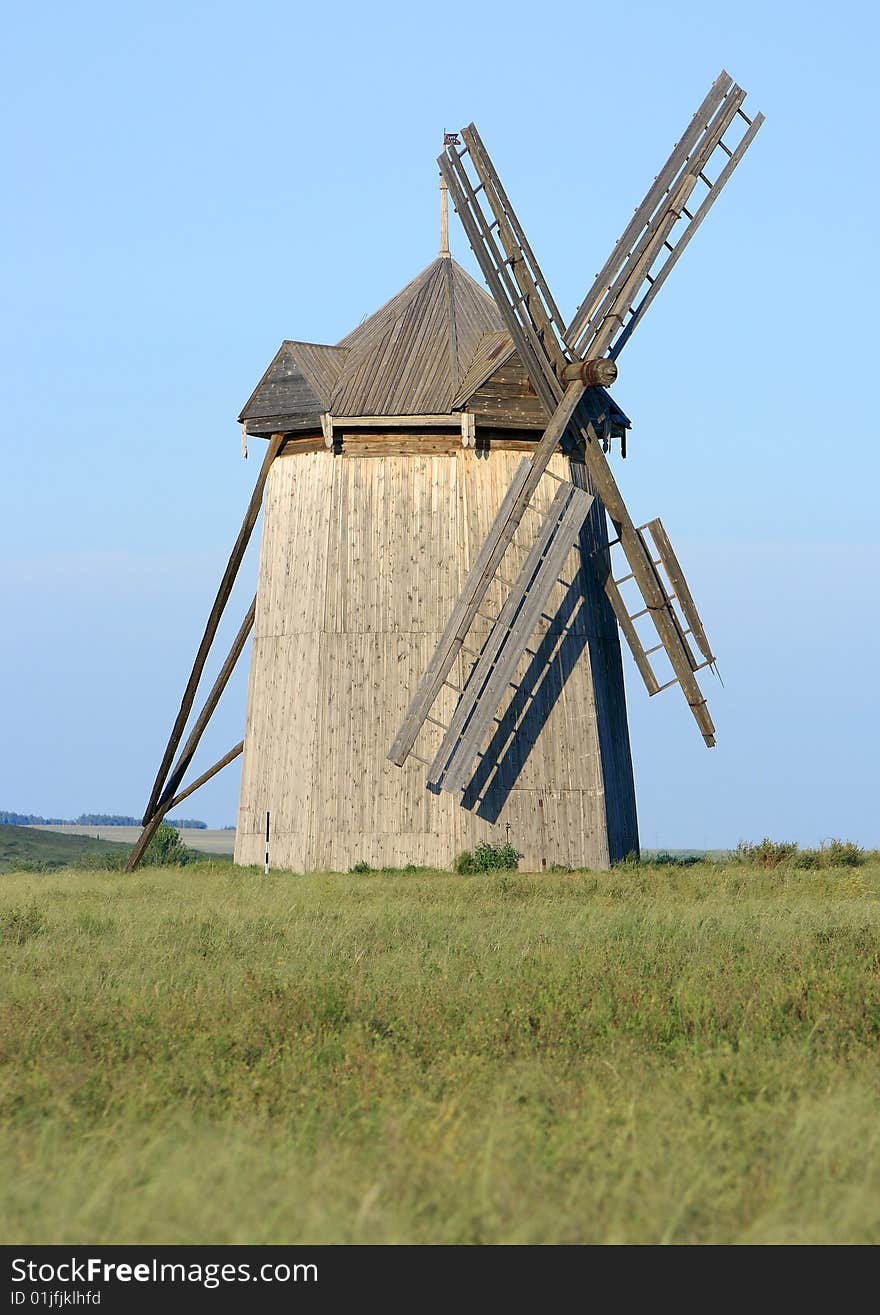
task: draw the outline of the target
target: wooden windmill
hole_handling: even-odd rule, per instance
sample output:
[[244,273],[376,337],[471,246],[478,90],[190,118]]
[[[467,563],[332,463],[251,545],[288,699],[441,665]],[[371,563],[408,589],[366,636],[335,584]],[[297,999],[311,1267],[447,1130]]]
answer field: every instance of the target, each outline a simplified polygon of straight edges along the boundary
[[[709,747],[715,731],[695,673],[715,660],[678,561],[659,519],[635,526],[606,459],[615,440],[625,454],[628,419],[608,394],[620,352],[764,121],[743,113],[744,91],[721,72],[567,326],[560,313],[475,126],[447,136],[441,157],[441,255],[394,298],[335,346],[285,341],[240,415],[244,433],[269,439],[257,485],[211,613],[144,818],[144,832],[129,865],[135,867],[162,816],[243,750],[244,756],[235,858],[293,870],[344,869],[361,860],[375,866],[448,865],[456,852],[484,839],[509,839],[523,852],[526,866],[603,867],[639,847],[619,637],[622,631],[650,695],[677,683]],[[179,749],[213,639],[266,491],[258,593],[183,748]],[[189,787],[180,789],[195,749],[252,628],[254,632],[245,739]],[[487,296],[449,256],[446,234],[447,188],[492,296]]]

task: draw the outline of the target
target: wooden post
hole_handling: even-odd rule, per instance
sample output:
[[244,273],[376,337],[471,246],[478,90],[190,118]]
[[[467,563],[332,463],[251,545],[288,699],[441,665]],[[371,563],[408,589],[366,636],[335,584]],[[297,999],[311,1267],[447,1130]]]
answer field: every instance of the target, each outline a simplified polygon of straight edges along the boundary
[[448,238],[448,187],[445,180],[441,174],[440,185],[440,248],[439,253],[440,257],[450,257],[450,252]]

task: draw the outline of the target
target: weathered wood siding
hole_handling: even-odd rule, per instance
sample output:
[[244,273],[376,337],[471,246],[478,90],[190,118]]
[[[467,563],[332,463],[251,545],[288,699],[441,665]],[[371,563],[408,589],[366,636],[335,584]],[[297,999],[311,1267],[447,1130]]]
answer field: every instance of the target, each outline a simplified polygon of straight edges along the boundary
[[[325,449],[278,460],[271,469],[267,489],[235,858],[238,863],[262,863],[266,812],[271,813],[271,864],[296,870],[347,869],[361,859],[375,866],[450,865],[456,853],[484,839],[509,839],[526,855],[522,867],[538,870],[551,864],[602,867],[638,844],[617,626],[591,569],[583,570],[581,549],[573,551],[549,607],[514,678],[515,684],[461,806],[456,797],[426,789],[426,768],[411,757],[401,769],[386,760],[387,750],[521,456],[514,452],[335,456]],[[414,750],[430,761],[443,732],[427,723]],[[434,713],[447,722],[457,696],[446,689]],[[556,484],[546,479],[535,500],[548,503]],[[493,616],[501,602],[500,584],[485,607]],[[519,537],[527,544],[534,514],[529,512]],[[556,456],[552,469],[567,476],[568,463]],[[465,676],[460,658],[454,681],[460,685]]]
[[546,409],[531,385],[524,367],[518,357],[513,356],[491,375],[481,387],[474,392],[468,402],[468,407],[476,414],[478,424],[512,428],[525,428],[542,431],[549,418]]

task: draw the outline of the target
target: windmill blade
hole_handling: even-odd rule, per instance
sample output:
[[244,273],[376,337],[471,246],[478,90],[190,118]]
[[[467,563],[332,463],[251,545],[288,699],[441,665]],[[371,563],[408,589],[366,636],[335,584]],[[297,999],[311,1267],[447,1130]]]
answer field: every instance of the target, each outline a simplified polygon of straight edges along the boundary
[[428,781],[450,791],[464,788],[480,745],[486,734],[566,559],[576,541],[593,503],[593,496],[566,481],[560,481],[546,519],[472,668],[443,739],[428,773]]
[[[708,746],[714,745],[714,727],[694,675],[694,658],[651,555],[627,511],[600,444],[605,422],[602,394],[586,388],[583,379],[561,386],[576,367],[567,362],[553,333],[558,321],[545,281],[474,125],[462,132],[466,150],[448,149],[438,161],[471,245],[536,392],[556,404],[551,421],[532,457],[531,468],[509,508],[496,520],[486,545],[496,545],[471,608],[471,620],[498,568],[504,549],[501,544],[509,540],[563,433],[567,430],[583,451],[593,485],[606,507],[662,645]],[[623,267],[612,281],[612,300],[634,297],[696,184],[696,177],[680,167],[683,160],[699,163],[735,115],[742,96],[725,73],[716,82],[654,188],[653,209],[639,243],[623,256]],[[655,678],[611,573],[606,569],[603,584],[651,694],[665,688]],[[462,622],[457,629],[455,652],[459,651],[468,627]],[[469,155],[480,181],[472,183],[465,164]],[[480,203],[481,190],[494,217],[490,223]],[[600,356],[602,343],[589,345],[590,358]],[[431,697],[423,681],[422,698]],[[706,116],[711,120],[707,131],[702,124]]]
[[[645,650],[610,571],[606,545],[598,545],[604,587],[651,695],[672,682],[680,685],[708,747],[714,745],[714,727],[694,672],[714,660],[678,561],[658,521],[648,526],[660,557],[655,559],[642,532],[633,524],[602,450],[608,400],[596,385],[614,381],[617,355],[759,129],[764,116],[750,120],[741,109],[746,93],[724,72],[718,78],[610,256],[567,330],[561,332],[558,308],[474,124],[463,131],[464,150],[449,144],[437,162],[488,286],[537,395],[551,413],[551,420],[529,463],[518,472],[389,751],[390,759],[401,766],[409,755],[503,559],[531,497],[564,435],[582,454],[592,486],[608,512],[635,582],[675,676],[663,686],[656,678]],[[456,717],[457,732],[449,728],[431,770],[433,780],[444,785],[461,784],[477,750],[478,735],[463,749],[453,735],[486,722],[478,692],[470,709],[463,694]],[[748,129],[734,150],[722,139],[738,114]],[[703,172],[719,149],[728,160],[713,184]],[[702,203],[689,211],[688,202],[700,182],[708,189]],[[687,221],[674,246],[669,236],[683,218]],[[706,661],[697,662],[688,640],[692,636]],[[661,566],[673,584],[672,594],[664,587]],[[678,601],[686,624],[680,621],[672,602]],[[658,269],[651,273],[663,251],[669,252]],[[480,201],[482,192],[491,220]]]
[[660,519],[656,518],[639,529],[644,538],[644,531],[648,531],[654,543],[658,556],[656,564],[663,567],[672,585],[675,598],[679,605],[688,627],[685,633],[692,635],[704,659],[703,665],[712,665],[715,659],[696,606],[679,562]]
[[552,456],[567,429],[584,389],[582,384],[572,383],[568,387],[532,457],[520,462],[490,530],[468,574],[461,594],[411,701],[387,755],[399,767],[406,761],[441,689],[445,683],[480,607],[512,543],[517,529]]
[[[707,194],[692,216],[684,212],[688,222],[663,264],[647,281],[649,286],[638,304],[631,307],[628,320],[619,335],[614,340],[610,355],[615,360],[683,252],[736,167],[764,121],[764,114],[758,113],[750,123],[743,137],[714,183],[708,186]],[[725,150],[723,142],[718,144]]]
[[[650,670],[648,655],[642,646],[619,592],[619,586],[628,576],[614,581],[608,563],[597,564],[605,573],[603,585],[650,693],[654,694],[674,683],[679,684],[708,747],[715,745],[714,726],[694,672],[710,662],[697,663],[645,539],[632,520],[602,449],[601,422],[594,397],[588,390],[582,398],[572,427],[577,430],[582,455],[592,483],[614,526],[632,578],[638,587],[674,674],[673,680],[661,686]],[[670,558],[682,581],[683,575],[670,547]]]
[[[540,287],[547,287],[531,252],[517,241],[517,234],[526,241],[473,124],[461,134],[467,143],[462,151],[450,145],[437,161],[481,271],[532,384],[551,415],[564,391],[559,379],[566,362],[555,326],[561,322],[548,292],[546,302]],[[489,219],[482,206],[479,195],[481,190],[495,218]],[[478,177],[474,183],[466,167],[469,158]]]
[[[569,350],[578,357],[598,357],[607,353],[615,359],[734,170],[764,121],[761,113],[750,119],[742,109],[746,92],[722,72],[658,176],[566,330],[564,340]],[[733,148],[723,139],[737,117],[747,126],[741,139]],[[698,184],[706,189],[703,199],[691,209],[687,204]],[[713,183],[705,171],[713,172],[716,160],[724,165]],[[675,244],[671,240],[674,228],[681,223]]]
[[469,157],[496,222],[498,235],[506,256],[506,262],[521,295],[525,300],[522,304],[559,373],[567,362],[560,346],[564,329],[564,323],[527,238],[509,200],[475,125],[471,123],[461,134],[467,153],[458,157],[461,164]]
[[661,200],[667,195],[696,144],[705,131],[705,125],[716,111],[733,84],[733,80],[726,71],[722,70],[656,178],[644,200],[636,209],[632,218],[596,278],[593,285],[576,312],[565,333],[566,340],[575,341],[591,318],[598,300],[624,264],[639,235],[655,213]]

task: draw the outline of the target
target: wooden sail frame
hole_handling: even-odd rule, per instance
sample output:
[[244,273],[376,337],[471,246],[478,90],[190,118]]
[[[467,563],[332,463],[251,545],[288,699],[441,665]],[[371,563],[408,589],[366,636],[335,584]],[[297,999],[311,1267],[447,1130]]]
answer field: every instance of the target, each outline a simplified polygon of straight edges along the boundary
[[[693,672],[714,661],[683,574],[664,530],[662,550],[673,564],[691,615],[690,633],[699,634],[708,661],[696,663],[655,559],[627,509],[603,449],[607,422],[601,391],[589,386],[586,372],[575,365],[617,356],[761,126],[763,115],[749,119],[741,109],[746,93],[722,70],[568,326],[563,330],[556,304],[475,125],[462,130],[463,148],[449,143],[437,162],[480,267],[534,388],[553,415],[516,492],[493,527],[482,553],[485,565],[477,581],[469,578],[461,601],[411,703],[388,755],[397,764],[404,762],[449,670],[450,656],[459,650],[525,509],[559,443],[564,440],[582,455],[593,487],[610,518],[634,579],[674,672],[674,680],[660,685],[609,568],[603,570],[605,590],[650,695],[678,682],[708,748],[715,744],[714,725]],[[724,143],[724,134],[738,114],[748,126],[735,150]],[[705,174],[709,162],[721,151],[727,161],[714,183]],[[708,190],[703,203],[692,212],[687,205],[699,182]],[[675,245],[669,239],[680,222],[684,224]]]

